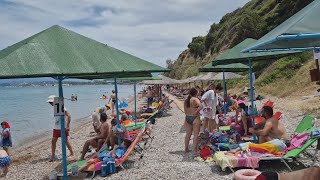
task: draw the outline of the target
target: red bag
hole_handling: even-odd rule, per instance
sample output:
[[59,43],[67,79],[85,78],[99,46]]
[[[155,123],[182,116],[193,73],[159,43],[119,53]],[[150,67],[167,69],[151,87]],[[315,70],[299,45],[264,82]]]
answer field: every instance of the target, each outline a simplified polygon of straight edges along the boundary
[[212,155],[211,150],[210,152],[210,148],[206,147],[204,147],[204,148],[200,150],[200,157],[204,159],[205,160],[209,157],[213,156]]

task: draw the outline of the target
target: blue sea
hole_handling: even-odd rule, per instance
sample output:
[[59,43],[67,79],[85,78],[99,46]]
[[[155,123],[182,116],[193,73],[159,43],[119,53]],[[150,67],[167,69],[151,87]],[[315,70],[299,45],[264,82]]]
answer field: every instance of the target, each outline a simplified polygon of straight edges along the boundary
[[[1,87],[0,90],[0,121],[6,120],[10,123],[13,142],[16,147],[22,144],[27,139],[39,136],[42,134],[51,132],[54,125],[52,121],[53,109],[46,101],[48,96],[53,95],[58,96],[58,86],[39,86],[35,87],[29,86],[27,87]],[[105,101],[99,98],[104,94],[109,98],[112,90],[114,89],[114,85],[78,85],[76,86],[63,86],[64,98],[70,98],[72,94],[77,94],[78,98],[78,101],[65,100],[65,106],[71,114],[72,119],[71,126],[72,128],[72,123],[80,122],[83,118],[89,117],[96,107],[102,106],[107,103],[109,99]],[[124,99],[133,96],[133,85],[119,85],[119,99]],[[137,85],[137,91],[141,89],[141,87]]]

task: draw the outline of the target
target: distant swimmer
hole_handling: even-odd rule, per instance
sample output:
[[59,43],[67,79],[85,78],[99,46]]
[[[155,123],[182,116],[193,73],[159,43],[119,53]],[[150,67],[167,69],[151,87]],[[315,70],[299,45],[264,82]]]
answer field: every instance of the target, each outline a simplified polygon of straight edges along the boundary
[[71,97],[71,101],[76,101],[76,99],[74,95],[72,93]]

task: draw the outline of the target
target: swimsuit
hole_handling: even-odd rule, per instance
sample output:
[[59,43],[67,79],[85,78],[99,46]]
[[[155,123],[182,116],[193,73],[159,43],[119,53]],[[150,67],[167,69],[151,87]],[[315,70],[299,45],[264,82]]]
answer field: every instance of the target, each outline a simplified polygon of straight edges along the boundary
[[0,158],[0,166],[1,168],[6,167],[8,167],[10,164],[11,160],[9,156],[4,157]]
[[198,117],[196,116],[190,116],[186,115],[185,119],[188,124],[192,125],[194,120]]
[[116,103],[116,99],[112,99],[112,102],[115,103]]

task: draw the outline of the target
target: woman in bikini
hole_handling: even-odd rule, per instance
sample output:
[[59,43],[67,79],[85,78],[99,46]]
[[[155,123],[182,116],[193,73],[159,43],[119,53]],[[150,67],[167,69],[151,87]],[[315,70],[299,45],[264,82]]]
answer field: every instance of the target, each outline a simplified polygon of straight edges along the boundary
[[[109,100],[108,104],[109,104],[111,100],[112,104],[111,102],[112,107],[111,110],[112,108],[112,113],[113,115],[115,111],[116,99],[115,91],[113,90],[112,89],[112,93]],[[121,103],[121,102],[118,98],[119,103]]]
[[201,124],[200,119],[200,112],[202,108],[202,105],[199,99],[197,98],[198,92],[195,88],[191,88],[188,96],[184,103],[184,109],[186,117],[185,116],[185,121],[184,125],[186,130],[185,143],[185,153],[189,152],[189,143],[192,133],[194,137],[193,140],[193,153],[197,153],[197,143],[198,145],[197,137],[199,133]]

